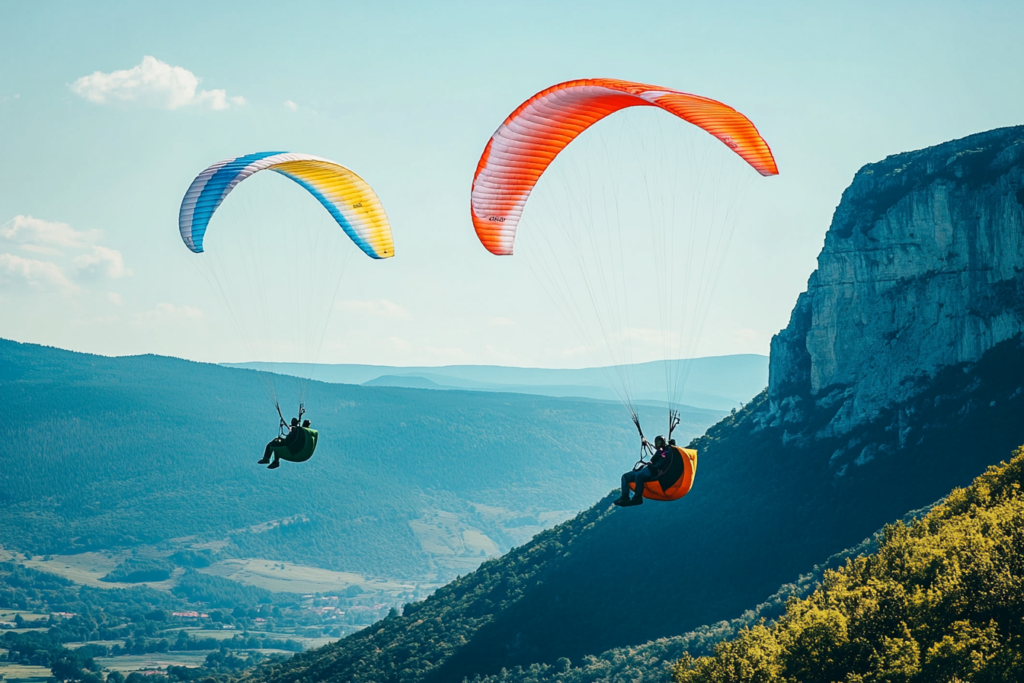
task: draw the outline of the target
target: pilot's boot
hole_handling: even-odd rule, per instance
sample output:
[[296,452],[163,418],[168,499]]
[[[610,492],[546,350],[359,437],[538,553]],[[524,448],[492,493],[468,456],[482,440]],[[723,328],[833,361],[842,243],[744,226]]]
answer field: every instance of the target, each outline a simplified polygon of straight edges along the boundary
[[643,504],[643,498],[642,494],[638,495],[634,494],[631,500],[627,501],[629,502],[624,504],[627,506],[637,506]]
[[624,495],[614,501],[613,500],[613,504],[617,506],[628,506],[630,501],[629,495]]
[[280,461],[279,459],[275,459],[269,466],[268,464],[268,469],[274,469],[280,467]]

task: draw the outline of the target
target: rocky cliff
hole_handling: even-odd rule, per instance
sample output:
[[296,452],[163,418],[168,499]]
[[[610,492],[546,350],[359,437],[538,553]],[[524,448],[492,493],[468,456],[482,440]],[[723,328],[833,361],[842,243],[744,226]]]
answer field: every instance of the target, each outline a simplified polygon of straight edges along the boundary
[[[990,349],[1024,331],[1024,125],[990,131],[918,151],[895,155],[861,169],[841,198],[806,292],[799,297],[788,326],[771,341],[769,409],[763,416],[765,426],[786,427],[786,441],[845,435],[919,394],[943,367],[976,362]],[[812,412],[828,411],[830,418],[824,425],[807,417]],[[808,421],[816,426],[814,435],[807,433]]]

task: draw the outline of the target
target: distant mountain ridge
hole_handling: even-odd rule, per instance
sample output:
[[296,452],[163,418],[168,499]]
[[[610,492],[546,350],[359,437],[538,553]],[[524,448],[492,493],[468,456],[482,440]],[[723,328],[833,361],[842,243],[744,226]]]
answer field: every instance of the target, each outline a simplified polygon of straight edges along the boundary
[[[435,583],[465,572],[573,514],[617,484],[620,472],[632,466],[637,454],[637,433],[622,406],[598,401],[465,391],[446,392],[308,382],[306,404],[322,441],[310,462],[270,471],[256,464],[266,442],[277,433],[277,416],[257,372],[157,356],[110,358],[0,339],[0,545],[33,554],[61,554],[182,541],[186,555],[191,543],[225,543],[224,557],[260,557],[380,577]],[[692,439],[724,413],[687,408],[680,432]],[[298,379],[285,376],[274,381],[282,402],[298,395]],[[664,423],[663,410],[643,409],[645,421]]]
[[[336,383],[435,389],[522,393],[562,397],[577,397],[614,401],[619,400],[610,383],[609,368],[556,369],[477,365],[463,365],[428,367],[409,367],[342,364],[241,363],[231,363],[224,366],[260,370]],[[680,368],[688,368],[686,389],[679,401],[683,404],[706,409],[727,411],[749,400],[766,386],[768,378],[768,357],[754,354],[741,354],[670,361],[653,361],[630,366],[630,375],[635,378],[638,389],[635,399],[660,404],[666,401],[665,378],[667,373],[675,374]]]

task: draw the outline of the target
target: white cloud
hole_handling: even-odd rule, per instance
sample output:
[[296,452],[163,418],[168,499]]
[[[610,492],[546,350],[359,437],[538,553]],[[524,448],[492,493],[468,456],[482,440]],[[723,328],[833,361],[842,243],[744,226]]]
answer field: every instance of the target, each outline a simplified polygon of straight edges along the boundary
[[563,358],[574,359],[593,356],[593,350],[586,346],[577,346],[573,347],[566,347],[557,352]]
[[19,215],[0,226],[0,236],[8,240],[29,245],[27,249],[43,253],[42,247],[55,247],[78,248],[86,246],[94,242],[102,236],[102,231],[97,230],[79,231],[75,230],[65,223],[53,222],[22,215]]
[[487,362],[509,365],[524,365],[523,361],[521,357],[511,352],[508,349],[500,348],[489,344],[485,346],[486,356]]
[[390,337],[389,339],[393,346],[397,349],[403,351],[407,351],[411,349],[411,343],[407,340],[397,337]]
[[737,350],[732,353],[757,353],[761,354],[766,353],[770,346],[771,334],[758,330],[747,328],[741,328],[734,331],[732,335],[732,340]]
[[74,262],[78,269],[78,274],[87,278],[97,279],[103,276],[114,279],[121,278],[131,274],[131,270],[125,268],[121,253],[117,250],[100,246],[93,246],[91,252],[74,258]]
[[192,320],[196,320],[204,317],[203,311],[199,309],[186,305],[176,305],[169,303],[159,303],[154,309],[135,315],[139,321],[150,322],[158,322]]
[[508,318],[497,316],[493,316],[488,318],[488,324],[492,326],[503,327],[512,326],[517,325],[515,321]]
[[143,106],[172,110],[187,106],[201,106],[216,110],[224,110],[245,104],[244,97],[228,97],[224,89],[198,90],[200,79],[187,69],[165,63],[151,56],[145,56],[140,64],[129,69],[105,73],[98,71],[78,79],[70,87],[74,93],[94,103],[103,104],[114,101],[138,103]]
[[53,256],[54,255],[62,255],[59,250],[52,247],[48,247],[35,244],[22,244],[21,249],[25,251],[36,254]]
[[11,254],[0,254],[0,283],[9,286],[26,285],[34,289],[63,291],[72,292],[78,289],[76,285],[68,279],[60,267],[53,263],[24,258]]
[[283,106],[290,112],[301,112],[308,115],[317,115],[317,111],[306,105],[301,105],[291,100],[287,100],[283,102]]
[[411,314],[403,307],[387,300],[382,299],[370,301],[356,301],[354,300],[338,302],[336,306],[337,309],[357,314],[375,317],[398,319],[408,319],[412,318]]
[[6,241],[18,244],[21,250],[36,255],[50,257],[47,261],[24,258],[10,254],[4,254],[5,271],[9,279],[14,272],[20,280],[31,283],[37,288],[45,286],[67,292],[79,289],[73,282],[106,278],[120,278],[133,274],[125,265],[122,255],[118,250],[94,244],[103,234],[101,230],[76,230],[66,223],[45,220],[19,214],[0,226],[0,242]]
[[107,295],[108,300],[115,305],[119,306],[123,305],[123,301],[121,295],[117,293],[113,292],[108,292]]
[[449,362],[455,361],[470,362],[475,359],[463,349],[459,347],[438,347],[428,346],[421,349],[433,357],[442,359]]
[[657,352],[659,356],[667,352],[671,357],[684,351],[687,339],[675,331],[651,328],[628,327],[610,335],[610,341],[617,345],[621,345],[632,350],[634,354],[649,352]]

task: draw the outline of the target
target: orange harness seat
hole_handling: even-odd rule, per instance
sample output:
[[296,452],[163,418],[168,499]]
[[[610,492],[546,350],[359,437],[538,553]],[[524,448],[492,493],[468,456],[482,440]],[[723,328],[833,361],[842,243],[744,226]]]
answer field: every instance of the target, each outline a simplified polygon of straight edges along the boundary
[[[650,500],[669,501],[676,500],[686,495],[691,490],[697,467],[697,450],[670,445],[669,449],[672,453],[672,459],[667,469],[658,478],[645,483],[643,497]],[[628,486],[635,491],[635,484],[631,482]]]

